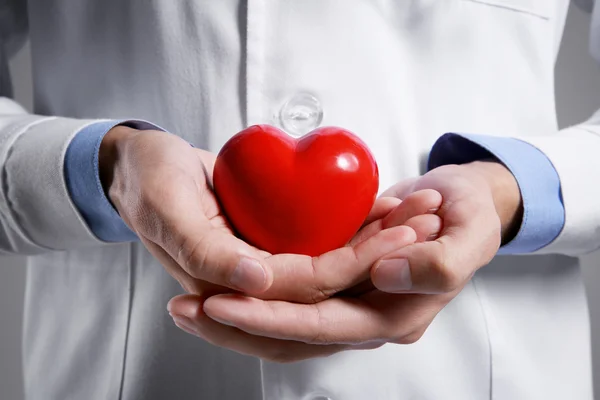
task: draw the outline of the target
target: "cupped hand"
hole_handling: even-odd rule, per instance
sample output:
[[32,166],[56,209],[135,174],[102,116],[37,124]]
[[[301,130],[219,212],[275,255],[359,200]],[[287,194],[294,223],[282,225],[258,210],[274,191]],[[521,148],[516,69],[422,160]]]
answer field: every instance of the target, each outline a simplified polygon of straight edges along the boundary
[[437,191],[443,196],[443,204],[437,212],[441,219],[444,227],[439,237],[433,241],[411,245],[388,255],[375,266],[371,273],[371,277],[376,287],[383,291],[394,293],[452,293],[462,288],[478,269],[490,262],[497,252],[501,243],[511,241],[520,226],[522,215],[522,205],[520,192],[516,180],[507,168],[496,162],[490,161],[459,165],[452,165],[440,167],[413,181],[401,182],[384,193],[388,196],[402,198],[416,191],[430,188]]
[[177,136],[159,131],[138,131],[121,125],[109,131],[102,142],[99,157],[99,165],[101,180],[109,198],[127,225],[135,232],[146,247],[162,264],[171,275],[190,293],[200,293],[212,290],[223,292],[226,288],[252,293],[261,293],[270,287],[273,279],[273,271],[264,262],[264,254],[235,236],[221,211],[211,188],[212,171],[216,155],[194,148]]
[[[363,227],[345,249],[339,249],[313,259],[313,269],[304,269],[301,264],[290,263],[290,269],[276,269],[272,288],[260,296],[248,297],[239,295],[206,297],[185,295],[174,298],[169,304],[169,309],[179,327],[216,345],[270,360],[283,362],[323,356],[347,349],[376,347],[384,343],[379,340],[371,340],[372,332],[363,332],[369,340],[343,338],[339,330],[348,330],[345,334],[359,334],[364,324],[373,324],[376,312],[372,312],[364,318],[370,301],[386,306],[387,298],[378,299],[372,294],[381,292],[375,290],[369,280],[369,273],[373,264],[384,255],[418,241],[430,240],[436,237],[441,228],[441,219],[434,213],[439,209],[442,200],[440,194],[432,190],[425,190],[407,196],[403,201],[393,198],[379,198]],[[319,337],[318,329],[324,329],[332,335],[339,335],[335,340],[325,335]],[[227,310],[230,306],[239,307],[243,315],[232,309],[233,317]],[[411,308],[405,304],[398,313],[405,312]],[[279,261],[291,256],[284,256],[272,256]],[[309,302],[305,302],[307,293],[312,293]],[[288,281],[295,282],[295,286],[283,283]],[[375,323],[373,327],[380,327],[381,323]],[[361,295],[348,296],[355,292]],[[363,254],[373,254],[369,258]]]
[[436,213],[440,220],[442,229],[434,239],[425,231],[419,243],[408,244],[388,253],[375,263],[371,271],[371,278],[375,288],[368,288],[348,296],[334,296],[314,304],[301,304],[278,300],[267,300],[233,294],[217,295],[204,300],[193,297],[177,298],[172,303],[170,308],[183,311],[184,319],[177,320],[181,327],[217,345],[270,360],[284,362],[324,356],[348,349],[370,349],[389,343],[409,344],[419,339],[436,316],[464,287],[476,271],[490,261],[503,241],[509,241],[519,226],[522,209],[519,190],[513,177],[502,165],[494,162],[483,162],[460,166],[441,167],[417,179],[401,182],[384,194],[404,199],[400,205],[384,218],[372,224],[381,224],[382,232],[391,230],[389,226],[408,223],[405,210],[410,198],[429,188],[442,195],[443,201]]

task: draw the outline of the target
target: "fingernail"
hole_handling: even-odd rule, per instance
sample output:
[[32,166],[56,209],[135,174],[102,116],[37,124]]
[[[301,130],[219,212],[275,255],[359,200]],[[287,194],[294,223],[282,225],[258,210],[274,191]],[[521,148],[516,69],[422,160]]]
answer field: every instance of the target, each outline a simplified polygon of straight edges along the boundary
[[199,336],[199,335],[196,330],[192,323],[192,321],[187,318],[178,316],[173,316],[173,320],[176,325],[181,329],[187,333],[192,335]]
[[266,272],[258,261],[247,257],[242,257],[230,278],[230,283],[237,288],[243,291],[252,292],[259,292],[264,289],[266,280]]
[[439,207],[434,207],[436,208],[432,208],[428,210],[428,213],[433,214],[435,214],[439,209]]
[[198,301],[194,300],[189,300],[184,302],[179,301],[176,307],[176,311],[173,310],[173,303],[171,300],[167,305],[167,310],[169,314],[172,318],[183,318],[187,319],[191,321],[199,315],[199,308],[201,305]]
[[412,282],[410,268],[408,261],[405,259],[391,259],[387,260],[384,260],[380,262],[376,272],[382,279],[378,279],[377,286],[380,290],[388,292],[400,292],[410,290],[412,287]]

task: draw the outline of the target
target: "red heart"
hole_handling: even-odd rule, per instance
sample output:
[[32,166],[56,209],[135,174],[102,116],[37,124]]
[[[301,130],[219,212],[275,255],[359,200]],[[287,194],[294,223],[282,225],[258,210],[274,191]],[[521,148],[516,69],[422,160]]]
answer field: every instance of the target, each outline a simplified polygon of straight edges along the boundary
[[323,127],[315,130],[299,139],[295,139],[278,129],[268,125],[254,125],[242,131],[230,139],[219,152],[214,169],[214,188],[225,213],[240,236],[257,247],[273,254],[292,253],[315,256],[345,245],[359,229],[374,203],[378,191],[379,179],[377,164],[367,147],[360,139],[347,130],[335,127]]

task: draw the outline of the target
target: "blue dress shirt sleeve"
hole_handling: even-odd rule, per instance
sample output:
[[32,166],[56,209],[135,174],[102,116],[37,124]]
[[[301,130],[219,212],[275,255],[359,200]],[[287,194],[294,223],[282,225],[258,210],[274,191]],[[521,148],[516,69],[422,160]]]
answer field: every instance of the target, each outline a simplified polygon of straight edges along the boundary
[[565,220],[565,212],[561,194],[560,180],[558,174],[550,161],[542,152],[532,145],[517,139],[512,138],[480,135],[448,133],[442,136],[434,145],[429,156],[428,169],[430,170],[439,166],[450,164],[462,164],[492,157],[503,163],[512,173],[516,179],[521,192],[524,210],[522,223],[518,232],[514,239],[500,248],[499,254],[522,254],[531,253],[544,247],[551,243],[561,233]]
[[98,165],[98,160],[100,145],[104,137],[109,130],[118,125],[123,125],[142,130],[164,130],[159,127],[148,122],[136,120],[126,121],[103,121],[89,125],[76,134],[67,149],[64,164],[64,174],[68,190],[72,200],[90,229],[97,238],[106,242],[124,242],[137,241],[138,237],[123,221],[105,194],[100,179]]

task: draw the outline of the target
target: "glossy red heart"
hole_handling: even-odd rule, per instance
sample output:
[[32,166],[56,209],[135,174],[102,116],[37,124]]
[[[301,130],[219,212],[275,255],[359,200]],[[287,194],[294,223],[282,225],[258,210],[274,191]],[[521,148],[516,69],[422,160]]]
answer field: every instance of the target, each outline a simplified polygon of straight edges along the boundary
[[214,169],[214,189],[226,215],[239,235],[250,243],[273,254],[291,253],[315,256],[345,245],[359,229],[374,203],[378,191],[379,179],[377,164],[366,145],[351,132],[338,127],[323,127],[315,130],[299,139],[295,139],[278,129],[268,125],[254,125],[238,133],[227,142],[218,155]]

